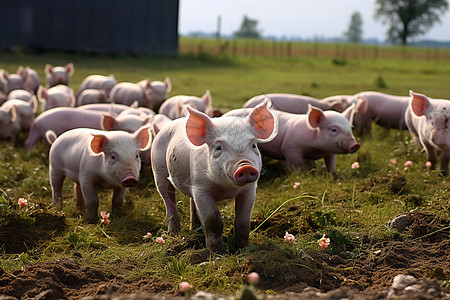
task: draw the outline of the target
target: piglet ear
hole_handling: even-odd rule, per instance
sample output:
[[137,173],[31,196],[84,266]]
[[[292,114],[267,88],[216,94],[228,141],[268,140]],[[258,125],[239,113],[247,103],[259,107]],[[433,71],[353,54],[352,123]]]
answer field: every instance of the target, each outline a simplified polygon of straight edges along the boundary
[[47,97],[48,97],[47,88],[43,87],[45,86],[40,85],[37,92],[37,96],[40,103],[45,104]]
[[0,79],[2,82],[2,83],[6,84],[8,81],[9,77],[9,73],[5,70],[1,70],[0,73]]
[[188,119],[186,123],[186,133],[189,140],[193,145],[198,146],[202,145],[206,142],[205,138],[209,129],[215,126],[214,125],[209,117],[205,114],[194,109],[189,106],[185,106],[189,114]]
[[71,107],[75,107],[76,101],[74,93],[72,88],[70,88],[69,97],[69,106]]
[[247,117],[247,122],[252,126],[255,131],[260,142],[268,142],[272,140],[277,135],[278,131],[278,117],[270,110],[271,102],[269,98],[265,98],[264,102],[253,108]]
[[53,70],[53,66],[51,64],[47,64],[46,63],[45,68],[44,70],[46,75],[48,76],[52,74]]
[[10,116],[12,122],[15,122],[17,118],[17,114],[15,105],[14,105],[10,108],[9,112]]
[[358,113],[362,114],[367,112],[368,111],[368,107],[369,105],[367,100],[366,97],[362,96],[362,97],[355,98],[357,99],[356,102],[352,102],[355,103],[356,103],[355,109],[357,113]]
[[[345,118],[349,120],[350,124],[353,124],[353,119],[355,112],[361,113],[360,112],[360,111],[356,109],[355,108],[355,103],[352,103],[342,114]],[[362,101],[367,102],[365,98],[364,98],[359,101]]]
[[308,110],[307,115],[308,119],[308,123],[312,128],[316,128],[320,126],[320,123],[324,121],[325,117],[324,113],[323,112],[320,108],[314,107],[309,104],[308,105]]
[[38,107],[38,103],[35,95],[33,95],[29,101],[29,103],[32,108],[32,112],[35,113],[37,112]]
[[23,66],[19,66],[17,71],[16,74],[18,74],[20,76],[21,80],[26,81],[28,75],[27,71]]
[[168,77],[165,78],[166,92],[169,93],[170,93],[172,89],[171,82],[170,78]]
[[101,126],[102,130],[107,131],[113,130],[116,120],[114,116],[110,114],[103,114],[101,121]]
[[144,151],[148,150],[151,146],[152,138],[151,131],[151,127],[150,125],[146,125],[137,130],[134,134],[136,141],[137,139],[138,146],[140,151]]
[[212,98],[211,94],[209,90],[207,90],[204,95],[203,95],[201,99],[202,99],[203,103],[204,103],[206,108],[208,108],[212,106]]
[[68,63],[67,65],[66,63],[65,69],[69,76],[72,76],[74,73],[74,67],[73,63]]
[[93,135],[93,139],[91,141],[91,145],[90,143],[91,149],[92,151],[97,154],[103,152],[103,149],[107,141],[107,137],[104,135],[100,134],[96,134],[90,133]]
[[418,116],[422,116],[425,115],[427,109],[431,104],[429,100],[426,96],[421,94],[415,93],[411,90],[410,91],[410,96],[412,97],[411,102],[411,108],[414,113]]

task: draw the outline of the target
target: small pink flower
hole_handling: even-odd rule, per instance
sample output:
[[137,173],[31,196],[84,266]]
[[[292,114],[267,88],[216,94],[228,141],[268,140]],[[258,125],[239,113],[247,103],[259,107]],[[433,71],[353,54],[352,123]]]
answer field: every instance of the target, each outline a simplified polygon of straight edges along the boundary
[[325,237],[326,235],[324,234],[322,238],[318,240],[319,245],[322,250],[324,250],[328,247],[330,243],[330,239]]
[[429,161],[426,162],[426,167],[430,168],[432,165],[433,164]]
[[411,166],[413,164],[411,160],[410,162],[409,160],[405,162],[404,165],[406,167]]
[[188,292],[191,288],[192,290],[192,286],[186,281],[182,281],[179,286],[179,291],[183,293]]
[[293,186],[294,189],[297,189],[300,185],[300,183],[299,182],[295,182]]
[[109,225],[110,223],[109,216],[110,218],[110,213],[106,213],[105,211],[101,211],[100,214],[102,218],[102,221],[100,221],[106,225]]
[[161,237],[157,237],[156,240],[157,243],[161,244],[161,245],[165,243],[165,240]]
[[354,162],[351,166],[352,169],[356,169],[360,167],[360,166],[359,162]]
[[27,206],[27,200],[24,198],[19,198],[18,200],[18,204],[20,208]]
[[153,235],[149,232],[143,236],[143,239],[148,239]]
[[295,238],[295,236],[286,232],[284,238],[285,242],[292,243],[294,242]]
[[396,165],[397,164],[397,160],[395,158],[391,158],[393,159],[390,159],[391,164]]
[[259,282],[260,278],[259,274],[255,272],[252,272],[248,274],[247,277],[250,284],[257,285]]

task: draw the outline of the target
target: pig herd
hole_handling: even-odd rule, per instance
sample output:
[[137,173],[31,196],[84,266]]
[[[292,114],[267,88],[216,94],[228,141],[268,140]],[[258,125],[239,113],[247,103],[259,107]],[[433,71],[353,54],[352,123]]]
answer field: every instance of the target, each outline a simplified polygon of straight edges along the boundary
[[224,253],[223,222],[216,201],[235,197],[235,248],[241,248],[248,244],[251,214],[255,199],[256,189],[262,166],[261,154],[280,160],[288,169],[306,169],[305,161],[323,158],[328,172],[335,172],[336,155],[356,152],[360,146],[353,133],[360,137],[370,134],[372,122],[391,128],[409,130],[417,146],[424,148],[433,167],[437,164],[437,153],[440,152],[440,170],[445,175],[449,175],[450,143],[450,101],[429,98],[411,91],[409,96],[396,96],[375,92],[363,92],[352,95],[335,95],[320,100],[308,96],[278,93],[259,95],[249,99],[241,108],[222,114],[213,108],[211,94],[208,90],[202,97],[183,95],[167,96],[172,91],[169,77],[162,81],[117,82],[113,76],[91,75],[85,78],[75,95],[69,84],[75,70],[73,63],[63,66],[45,65],[45,86],[41,84],[38,72],[28,67],[20,67],[12,74],[0,69],[0,138],[10,140],[15,144],[18,133],[22,131],[28,134],[23,146],[27,152],[40,140],[50,145],[49,158],[49,175],[54,207],[62,207],[64,178],[69,177],[75,184],[75,194],[78,208],[84,207],[86,220],[94,224],[98,219],[98,189],[104,188],[113,189],[112,204],[113,213],[120,207],[128,188],[137,185],[142,164],[151,166],[156,187],[165,204],[169,234],[179,234],[180,228],[175,189],[190,197],[191,228],[202,225],[205,233],[207,249]]

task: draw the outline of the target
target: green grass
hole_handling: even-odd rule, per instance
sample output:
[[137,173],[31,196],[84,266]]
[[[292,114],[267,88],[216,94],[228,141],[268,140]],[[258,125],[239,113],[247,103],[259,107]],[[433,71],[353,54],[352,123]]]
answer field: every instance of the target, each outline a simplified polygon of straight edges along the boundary
[[[102,268],[127,280],[137,280],[143,277],[156,277],[176,285],[183,280],[189,281],[196,289],[226,293],[235,292],[245,280],[245,275],[254,269],[267,274],[278,274],[294,260],[298,261],[319,251],[316,241],[325,233],[332,239],[332,246],[325,252],[348,257],[362,255],[379,241],[394,240],[400,237],[386,226],[389,220],[400,214],[412,211],[430,212],[446,219],[450,218],[450,205],[448,179],[425,167],[426,156],[415,148],[408,133],[384,129],[375,125],[372,136],[362,141],[360,150],[354,154],[338,156],[335,175],[326,174],[322,160],[310,162],[308,172],[282,173],[274,161],[267,161],[259,185],[252,217],[252,229],[256,229],[250,237],[250,246],[237,252],[232,251],[234,207],[233,200],[219,203],[225,226],[224,235],[229,252],[218,259],[204,251],[204,237],[201,231],[189,231],[189,198],[177,193],[182,229],[180,235],[175,237],[166,236],[165,207],[155,188],[150,168],[143,168],[139,185],[127,192],[124,208],[120,215],[113,215],[109,227],[102,224],[87,224],[76,207],[71,180],[65,182],[64,221],[55,222],[62,228],[45,231],[50,236],[30,236],[22,252],[10,254],[3,248],[0,261],[0,268],[10,271],[31,263],[65,257],[81,256],[85,265]],[[437,98],[447,98],[450,93],[448,78],[450,63],[446,61],[394,59],[346,59],[339,64],[331,58],[310,58],[296,57],[275,59],[256,57],[185,54],[177,58],[89,56],[57,53],[32,54],[22,53],[0,53],[0,67],[13,73],[20,64],[30,66],[38,71],[42,79],[45,62],[60,66],[73,61],[76,70],[70,85],[76,90],[84,78],[90,74],[114,74],[117,80],[136,82],[145,78],[160,80],[170,76],[173,88],[171,95],[184,94],[201,96],[207,90],[211,91],[214,105],[225,111],[239,107],[249,98],[259,93],[278,92],[305,94],[319,98],[337,94],[352,94],[365,90],[373,90],[400,95],[407,95],[410,89]],[[48,147],[38,143],[28,154],[24,152],[22,144],[26,136],[21,135],[15,147],[6,141],[0,141],[0,227],[19,222],[23,231],[38,232],[45,230],[32,214],[39,213],[59,214],[51,207],[51,191],[48,180]],[[100,210],[111,211],[110,191],[101,191],[100,196]],[[282,241],[285,231],[295,234],[297,241],[295,245],[288,245]],[[25,208],[18,208],[17,201],[21,197],[28,199],[29,205]],[[165,235],[165,245],[158,245],[153,238]],[[360,169],[349,168],[354,161],[360,162]],[[297,262],[297,266],[310,273],[309,267]],[[153,239],[142,239],[147,232],[152,232]],[[402,165],[409,159],[414,164],[407,168]],[[388,161],[395,157],[399,164],[393,165]],[[297,189],[292,188],[295,182],[301,182]],[[386,87],[380,89],[380,77]]]

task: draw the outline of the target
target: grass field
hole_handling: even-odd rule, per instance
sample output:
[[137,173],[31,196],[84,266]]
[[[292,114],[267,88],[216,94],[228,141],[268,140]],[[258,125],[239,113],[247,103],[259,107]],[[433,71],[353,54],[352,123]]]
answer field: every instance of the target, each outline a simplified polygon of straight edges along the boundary
[[[425,247],[430,244],[419,244],[427,234],[449,244],[450,197],[448,179],[427,168],[425,153],[416,149],[408,132],[375,127],[372,136],[361,141],[361,148],[354,154],[337,156],[336,174],[327,174],[322,160],[310,162],[308,172],[285,173],[278,169],[275,161],[266,160],[252,216],[252,231],[249,247],[236,252],[232,247],[233,236],[234,202],[228,201],[219,204],[225,226],[224,235],[228,252],[220,258],[204,250],[204,238],[201,230],[189,231],[189,198],[177,193],[182,228],[180,236],[166,236],[164,204],[155,188],[149,166],[142,168],[140,184],[128,190],[122,214],[112,216],[110,225],[87,224],[76,208],[72,182],[66,180],[63,213],[51,208],[51,191],[48,179],[48,148],[40,143],[27,154],[22,145],[27,135],[21,135],[16,146],[6,141],[0,141],[0,268],[8,275],[26,266],[67,258],[76,259],[81,266],[98,269],[122,282],[137,282],[143,279],[167,282],[154,292],[175,293],[179,283],[185,279],[197,290],[234,294],[244,283],[249,272],[256,271],[263,277],[260,289],[267,293],[282,292],[302,282],[326,291],[346,284],[363,290],[372,285],[386,286],[391,283],[373,280],[352,285],[350,278],[356,282],[357,262],[375,262],[375,252],[395,243]],[[0,53],[0,68],[13,72],[22,64],[37,70],[44,80],[44,64],[63,65],[72,61],[76,68],[70,85],[76,91],[84,78],[91,74],[114,74],[117,80],[135,82],[147,78],[154,80],[171,79],[173,89],[170,95],[183,94],[201,96],[207,90],[211,91],[214,106],[224,111],[239,107],[254,95],[271,92],[304,94],[319,98],[340,94],[353,94],[367,89],[398,95],[406,95],[412,90],[436,98],[448,99],[450,94],[450,61],[418,59],[305,58],[299,57],[272,58],[186,53],[175,58],[89,56],[57,53],[32,54],[22,53]],[[396,216],[407,213],[420,213],[434,218],[434,227],[420,234],[408,230],[400,233],[390,228],[387,223]],[[427,260],[407,272],[414,275],[433,278],[437,263]],[[110,191],[101,191],[100,210],[111,211]],[[316,242],[324,233],[331,239],[331,246],[323,252]],[[441,263],[444,283],[450,280],[449,262]],[[286,231],[297,236],[294,244],[288,244],[282,239]],[[26,198],[29,204],[21,209],[17,204],[18,198]],[[165,237],[166,244],[155,243],[155,237]],[[359,161],[360,168],[352,169],[351,164]],[[142,238],[148,231],[153,235],[150,239]],[[405,161],[412,161],[412,166],[404,167]],[[389,160],[394,158],[398,161],[394,166]],[[296,188],[292,187],[296,181],[301,184]]]

